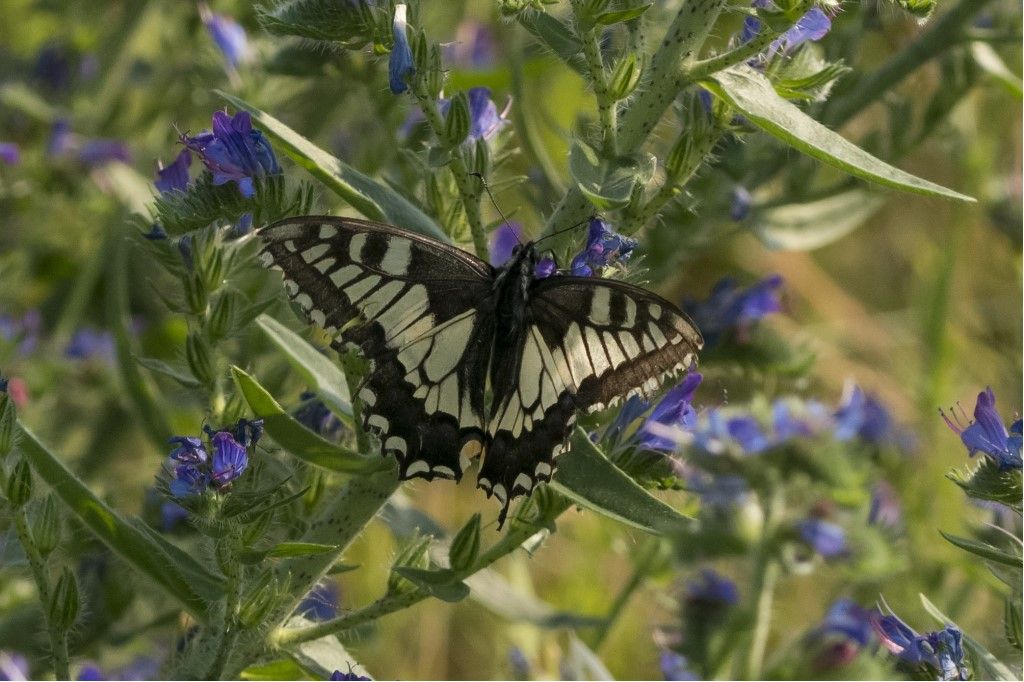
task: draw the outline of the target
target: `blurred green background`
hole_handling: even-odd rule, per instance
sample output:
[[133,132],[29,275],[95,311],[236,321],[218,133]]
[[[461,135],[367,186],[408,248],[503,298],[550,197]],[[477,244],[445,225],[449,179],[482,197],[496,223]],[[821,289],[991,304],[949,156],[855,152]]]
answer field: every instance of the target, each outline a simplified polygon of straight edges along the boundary
[[[177,152],[177,131],[206,129],[212,112],[224,104],[211,90],[225,88],[264,109],[366,173],[376,174],[397,160],[396,133],[408,113],[410,101],[387,94],[383,62],[367,54],[330,53],[260,33],[249,2],[210,2],[215,10],[236,17],[248,30],[257,58],[230,80],[192,2],[4,0],[0,14],[0,140],[18,142],[23,154],[19,166],[0,166],[0,312],[16,316],[37,308],[44,319],[41,347],[30,356],[0,355],[4,374],[25,378],[29,400],[21,416],[103,495],[124,510],[137,511],[166,452],[153,445],[134,418],[122,379],[103,362],[68,363],[60,355],[71,333],[83,325],[104,326],[107,302],[102,265],[110,231],[123,230],[132,212],[145,211],[157,158],[169,162]],[[942,540],[936,529],[964,534],[965,520],[983,517],[943,475],[966,461],[963,446],[937,417],[937,409],[960,400],[969,411],[979,390],[992,386],[1004,415],[1020,411],[1022,378],[1021,195],[1021,99],[998,81],[981,78],[940,127],[897,164],[903,169],[978,198],[978,204],[964,205],[904,194],[889,194],[883,207],[855,232],[812,253],[772,251],[745,229],[720,230],[712,243],[695,245],[692,236],[660,227],[659,250],[645,255],[661,293],[672,299],[703,298],[717,279],[731,273],[746,281],[777,272],[785,278],[785,313],[766,322],[783,337],[816,355],[812,378],[797,388],[834,404],[849,379],[878,394],[917,439],[915,453],[892,466],[907,516],[903,569],[878,578],[877,589],[899,614],[920,613],[916,593],[925,592],[967,631],[1000,654],[1005,654],[999,603],[986,588],[995,581],[980,564]],[[454,605],[433,601],[384,619],[349,645],[369,671],[399,679],[505,677],[512,674],[506,655],[513,645],[529,653],[533,665],[556,677],[566,634],[508,622],[472,601]],[[569,133],[594,107],[583,81],[552,59],[525,48],[529,40],[517,26],[496,21],[490,1],[426,2],[421,13],[429,35],[455,37],[457,24],[468,16],[491,23],[498,51],[494,64],[481,69],[458,67],[451,73],[452,86],[489,85],[500,103],[513,88],[509,60],[528,59],[515,103],[539,123],[542,145],[565,181]],[[520,589],[576,612],[600,614],[630,573],[630,558],[644,538],[592,514],[569,512],[551,541],[533,557],[517,553],[497,567]],[[613,674],[631,679],[658,676],[652,629],[669,621],[665,593],[676,577],[667,572],[639,590],[600,652]],[[844,589],[842,564],[781,584],[773,627],[773,644],[797,638]],[[131,270],[132,311],[143,323],[138,341],[150,356],[182,345],[185,327],[150,292],[150,266],[136,250]],[[382,526],[358,540],[347,561],[372,569],[341,575],[342,606],[359,606],[380,593],[394,542]],[[64,117],[82,138],[123,140],[132,152],[132,162],[88,169],[46,153],[53,125]],[[402,488],[411,503],[454,529],[485,504],[469,485],[411,483]],[[870,70],[921,30],[915,21],[879,2],[877,28],[862,40],[853,69]],[[774,379],[749,372],[714,377],[701,391],[708,404],[747,394]],[[551,199],[529,187],[499,197],[532,232],[540,229]],[[899,93],[922,102],[949,84],[936,64],[929,64],[901,83]],[[181,433],[194,433],[202,416],[196,406],[161,384],[172,422]],[[847,124],[842,132],[854,141],[889,124],[887,105],[878,103]],[[67,81],[49,84],[39,54],[54,49],[67,64]],[[1020,65],[1019,38],[996,45],[1007,64]],[[318,208],[340,210],[331,194],[318,189]],[[698,195],[692,225],[723,218],[704,214]],[[762,144],[764,154],[797,154],[776,144]],[[527,173],[532,160],[522,153],[512,164]],[[1004,2],[992,11],[1019,13],[1018,3]],[[303,173],[285,160],[286,173]]]

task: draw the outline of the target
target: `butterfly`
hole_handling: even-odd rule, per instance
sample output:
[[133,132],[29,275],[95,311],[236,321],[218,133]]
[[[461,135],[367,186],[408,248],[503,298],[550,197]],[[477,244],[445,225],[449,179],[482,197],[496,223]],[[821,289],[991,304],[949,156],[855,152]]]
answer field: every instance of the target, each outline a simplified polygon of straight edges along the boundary
[[483,456],[476,485],[500,502],[499,528],[512,500],[551,480],[579,412],[596,413],[630,395],[654,393],[664,377],[685,371],[704,342],[695,325],[677,306],[640,287],[615,280],[558,275],[542,278],[534,276],[539,254],[533,241],[516,247],[507,263],[497,268],[453,246],[395,226],[343,217],[303,216],[285,219],[261,229],[263,265],[282,270],[287,291],[311,321],[332,335],[335,349],[356,346],[371,366],[357,394],[364,407],[363,425],[380,438],[382,454],[396,456],[401,478],[460,479],[475,457]]

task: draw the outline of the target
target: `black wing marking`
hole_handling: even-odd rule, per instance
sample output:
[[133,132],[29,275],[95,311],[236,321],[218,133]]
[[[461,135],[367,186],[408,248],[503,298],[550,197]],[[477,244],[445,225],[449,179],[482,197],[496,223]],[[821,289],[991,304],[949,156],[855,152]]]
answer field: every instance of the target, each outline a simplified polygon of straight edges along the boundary
[[676,306],[647,290],[617,281],[570,277],[554,277],[535,282],[531,290],[528,318],[521,337],[508,345],[496,344],[492,382],[496,389],[488,428],[490,440],[477,484],[503,504],[502,520],[513,497],[530,493],[538,481],[549,481],[556,467],[555,457],[564,451],[578,410],[598,411],[632,394],[652,394],[666,375],[682,372],[691,362],[704,342],[694,324]]
[[372,369],[358,393],[364,404],[364,426],[380,435],[383,454],[393,453],[399,461],[401,477],[460,479],[471,458],[483,451],[484,385],[493,336],[493,317],[487,304],[494,272],[489,265],[456,248],[395,227],[367,221],[325,216],[304,216],[275,223],[259,233],[266,242],[262,257],[267,265],[282,269],[289,294],[303,309],[310,320],[334,335],[336,348],[354,343],[371,362]]

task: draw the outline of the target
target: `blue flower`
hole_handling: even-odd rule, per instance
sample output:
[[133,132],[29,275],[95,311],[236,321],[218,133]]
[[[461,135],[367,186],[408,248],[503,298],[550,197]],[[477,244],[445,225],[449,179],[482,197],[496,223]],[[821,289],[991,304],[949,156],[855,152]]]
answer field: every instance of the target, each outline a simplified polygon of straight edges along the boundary
[[736,222],[744,220],[749,214],[753,201],[753,197],[747,188],[741,185],[737,185],[733,189],[730,206],[730,219]]
[[152,241],[160,241],[168,239],[168,234],[160,222],[154,222],[151,227],[150,231],[141,235],[146,239]]
[[703,476],[695,474],[688,482],[690,490],[699,495],[703,504],[713,508],[722,510],[742,506],[750,496],[750,490],[746,480],[742,476],[736,475]]
[[255,194],[255,178],[282,173],[270,143],[261,131],[252,128],[251,118],[248,112],[240,111],[232,117],[225,112],[219,111],[213,115],[212,129],[193,137],[182,136],[181,141],[187,148],[197,153],[213,175],[213,183],[218,186],[232,181],[236,182],[240,192],[247,199]]
[[835,414],[835,438],[841,442],[856,437],[870,443],[881,444],[890,437],[892,430],[892,420],[885,406],[874,396],[865,392],[857,385],[847,391],[846,396]]
[[336,583],[332,581],[326,581],[318,584],[304,597],[297,610],[301,614],[310,620],[319,621],[325,621],[334,618],[338,615],[339,599],[340,594]]
[[902,523],[903,518],[902,507],[893,487],[885,481],[880,481],[872,487],[872,492],[868,520],[868,524],[886,528],[898,528]]
[[42,329],[42,317],[38,310],[33,309],[26,311],[19,319],[8,314],[0,314],[0,340],[11,342],[17,342],[17,352],[21,355],[28,355],[37,347]]
[[702,608],[717,607],[727,607],[738,603],[738,590],[734,582],[711,569],[704,569],[699,575],[686,583],[685,590],[685,597],[688,604],[700,603]]
[[509,260],[516,246],[521,245],[523,236],[522,227],[518,222],[511,221],[502,224],[491,233],[489,241],[489,259],[492,266],[499,267]]
[[726,422],[726,429],[728,434],[742,449],[746,454],[757,454],[766,450],[771,446],[772,442],[762,429],[756,419],[751,416],[741,416],[730,419]]
[[170,439],[169,443],[177,446],[168,456],[177,462],[195,464],[201,464],[206,462],[208,458],[207,453],[200,438],[193,437],[175,436]]
[[300,397],[304,402],[292,413],[296,420],[311,430],[329,440],[336,441],[341,437],[344,427],[341,421],[326,406],[321,400],[317,399],[313,392],[304,392]]
[[47,143],[46,152],[47,156],[54,157],[60,157],[65,156],[71,152],[76,145],[74,134],[71,129],[70,121],[65,118],[59,118],[53,122]]
[[807,519],[797,523],[796,527],[801,539],[823,557],[827,559],[841,556],[847,553],[847,543],[845,529],[833,523],[819,519]]
[[80,163],[88,168],[97,168],[112,162],[131,163],[132,159],[132,154],[127,144],[120,140],[108,139],[95,139],[86,141],[82,146],[77,155]]
[[76,679],[80,682],[94,682],[107,680],[108,678],[104,672],[96,665],[92,663],[87,663],[82,666]]
[[510,123],[507,115],[511,102],[507,103],[505,109],[499,113],[496,105],[491,98],[491,90],[486,87],[472,87],[468,92],[469,109],[471,125],[468,139],[475,141],[492,139],[502,129]]
[[241,237],[247,235],[252,230],[253,218],[253,214],[249,212],[241,214],[232,231],[232,235],[235,237]]
[[787,31],[770,45],[768,51],[768,57],[779,51],[790,53],[805,42],[822,40],[831,29],[831,18],[820,8],[814,7],[806,13]]
[[0,680],[9,681],[29,679],[30,669],[27,658],[22,654],[14,652],[0,651]]
[[732,278],[723,278],[714,286],[708,299],[700,303],[689,301],[683,305],[691,315],[704,336],[707,346],[716,345],[725,335],[733,335],[740,343],[744,342],[754,324],[768,315],[782,310],[778,292],[783,282],[781,276],[772,275],[746,289],[740,289]]
[[513,674],[513,679],[524,680],[529,679],[530,675],[530,663],[522,649],[516,646],[512,646],[508,652],[508,661]]
[[837,634],[845,637],[862,647],[867,646],[871,642],[874,633],[869,610],[862,607],[852,600],[844,598],[838,600],[830,607],[817,631],[818,634]]
[[234,69],[249,58],[250,51],[246,33],[243,27],[231,18],[220,14],[212,13],[206,5],[200,5],[200,14],[203,22],[212,39],[224,56],[230,67]]
[[330,676],[329,680],[334,681],[370,681],[372,678],[360,675],[353,670],[350,663],[348,672],[343,672],[339,670],[335,670]]
[[0,393],[7,393],[8,388],[10,379],[0,376]]
[[690,431],[696,426],[697,414],[692,404],[694,395],[703,378],[699,372],[690,371],[678,385],[668,391],[656,405],[638,432],[638,445],[644,449],[669,453],[674,452],[678,447],[678,439],[670,436],[677,430]]
[[872,625],[883,646],[906,663],[914,667],[925,666],[941,680],[969,680],[969,673],[965,665],[961,631],[953,625],[948,624],[940,631],[919,634],[895,615],[872,614]]
[[408,88],[407,79],[416,72],[412,51],[408,41],[407,32],[407,5],[398,3],[395,8],[393,27],[394,44],[392,48],[389,60],[389,83],[392,93],[399,94],[406,92]]
[[570,267],[571,275],[585,277],[592,276],[602,268],[611,265],[617,261],[624,262],[628,260],[632,252],[638,245],[638,241],[614,232],[606,222],[600,218],[595,217],[590,220],[586,244],[583,250],[573,258]]
[[1,161],[8,165],[17,165],[20,161],[20,150],[17,144],[12,142],[0,142],[0,161]]
[[455,41],[443,46],[445,59],[456,66],[464,68],[482,69],[491,67],[494,63],[496,48],[495,38],[491,29],[487,24],[472,19],[468,19],[461,22],[456,29]]
[[995,406],[995,396],[991,388],[987,388],[978,395],[974,414],[975,420],[964,427],[961,423],[961,417],[966,422],[966,415],[957,415],[956,411],[951,409],[953,420],[940,411],[941,416],[949,427],[958,434],[972,457],[978,452],[982,452],[991,458],[1002,471],[1022,468],[1022,423],[1019,419],[1012,424],[1008,432],[998,411]]
[[86,327],[76,331],[72,336],[67,345],[64,352],[67,358],[82,360],[97,358],[112,362],[115,356],[115,346],[113,337],[110,332]]
[[209,484],[209,477],[198,465],[190,463],[177,465],[174,469],[174,476],[169,485],[169,491],[174,497],[181,498],[199,494],[205,491]]
[[177,528],[179,524],[188,517],[188,511],[184,508],[176,503],[171,501],[164,501],[160,506],[161,529],[166,532],[170,532]]
[[550,257],[543,257],[536,263],[534,273],[536,278],[541,279],[549,277],[557,273],[558,271],[557,263]]
[[230,432],[223,431],[215,433],[211,440],[213,451],[211,471],[211,482],[217,489],[223,489],[240,476],[248,466],[248,458],[245,447],[235,440],[234,436]]
[[685,657],[672,650],[663,650],[659,657],[659,662],[664,681],[691,681],[701,679],[689,667],[689,663]]
[[189,169],[192,159],[191,151],[186,148],[181,151],[172,163],[166,166],[160,163],[154,183],[158,191],[165,193],[176,191],[186,191],[189,181]]

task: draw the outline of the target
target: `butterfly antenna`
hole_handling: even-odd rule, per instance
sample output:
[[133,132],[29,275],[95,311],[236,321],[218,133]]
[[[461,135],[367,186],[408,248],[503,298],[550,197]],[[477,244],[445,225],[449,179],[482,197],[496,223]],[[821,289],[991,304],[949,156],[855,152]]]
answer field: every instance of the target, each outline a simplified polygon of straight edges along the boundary
[[[501,210],[486,180],[482,174],[478,172],[472,172],[468,174],[477,177],[480,181],[492,204],[499,215],[504,225],[508,225],[510,223]],[[518,233],[515,229],[511,231],[521,246],[523,245]]]
[[534,244],[538,244],[546,239],[568,231],[571,231],[576,229],[583,225],[587,224],[592,220],[598,216],[594,215],[589,217],[583,221],[551,233],[537,240]]

